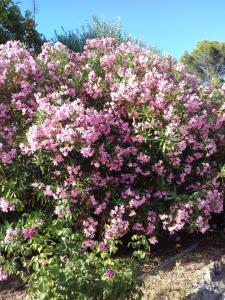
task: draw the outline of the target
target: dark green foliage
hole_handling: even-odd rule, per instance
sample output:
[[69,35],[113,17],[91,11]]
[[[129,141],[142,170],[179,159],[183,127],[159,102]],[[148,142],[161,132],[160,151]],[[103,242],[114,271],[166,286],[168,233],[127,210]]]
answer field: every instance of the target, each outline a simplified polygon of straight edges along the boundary
[[99,19],[97,16],[92,16],[91,22],[86,24],[86,26],[82,26],[81,30],[76,29],[75,31],[73,30],[66,31],[63,27],[62,29],[62,33],[55,32],[56,38],[55,36],[54,42],[58,41],[62,43],[72,50],[76,52],[82,52],[87,39],[110,37],[114,38],[120,42],[126,42],[130,41],[131,43],[138,44],[143,47],[151,50],[155,52],[160,53],[161,52],[157,49],[148,45],[140,39],[133,38],[129,35],[122,32],[121,22],[118,19],[110,23],[103,19]]
[[19,40],[25,44],[29,48],[31,48],[38,52],[40,51],[41,46],[45,40],[44,36],[37,31],[35,21],[33,20],[31,12],[27,11],[23,17],[20,10],[17,4],[16,4],[11,0],[1,0],[0,3],[0,45],[10,40]]
[[209,81],[215,78],[223,80],[225,73],[225,43],[216,41],[210,41],[204,40],[198,42],[196,47],[192,51],[189,55],[188,51],[184,53],[181,58],[181,62],[185,65],[187,70],[192,73],[199,77],[205,81]]

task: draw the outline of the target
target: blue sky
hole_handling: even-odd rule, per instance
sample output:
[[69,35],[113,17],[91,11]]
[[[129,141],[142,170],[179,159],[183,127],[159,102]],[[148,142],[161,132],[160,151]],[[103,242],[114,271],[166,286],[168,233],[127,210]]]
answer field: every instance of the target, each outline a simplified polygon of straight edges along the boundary
[[[163,51],[171,54],[178,59],[185,50],[189,51],[195,47],[197,41],[205,39],[212,40],[225,41],[225,0],[36,0],[37,9],[36,20],[38,24],[38,30],[43,33],[48,38],[53,38],[55,29],[60,33],[62,25],[67,30],[75,28],[79,28],[89,20],[93,14],[111,20],[116,17],[120,17],[124,31],[131,34],[132,36],[144,39],[148,43],[157,47]],[[22,11],[28,9],[32,10],[32,4],[33,0],[18,0]]]

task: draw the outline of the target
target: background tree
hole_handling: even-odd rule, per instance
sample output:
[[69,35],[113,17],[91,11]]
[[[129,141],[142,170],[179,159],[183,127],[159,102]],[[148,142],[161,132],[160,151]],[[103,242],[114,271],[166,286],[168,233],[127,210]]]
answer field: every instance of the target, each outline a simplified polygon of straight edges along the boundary
[[187,71],[196,75],[205,81],[210,81],[214,78],[223,80],[225,75],[225,43],[216,41],[210,41],[204,40],[198,42],[196,46],[189,55],[188,51],[184,53],[181,58],[181,62],[186,66]]
[[82,52],[87,39],[99,38],[110,37],[114,38],[120,42],[125,42],[129,41],[133,43],[138,44],[143,47],[152,50],[152,51],[160,53],[158,49],[147,44],[143,41],[139,39],[131,37],[129,34],[123,33],[121,23],[119,19],[114,20],[113,22],[109,22],[104,19],[100,19],[96,16],[92,16],[91,22],[86,24],[86,26],[82,26],[81,30],[78,29],[66,31],[62,26],[62,33],[57,33],[55,30],[55,37],[53,40],[54,42],[59,41],[65,45],[70,49],[77,52]]
[[35,22],[30,11],[26,11],[25,16],[22,15],[20,10],[17,4],[16,4],[11,0],[0,0],[0,44],[7,42],[9,40],[19,40],[25,44],[29,48],[33,48],[36,52],[40,51],[41,46],[45,40],[44,36],[37,31]]

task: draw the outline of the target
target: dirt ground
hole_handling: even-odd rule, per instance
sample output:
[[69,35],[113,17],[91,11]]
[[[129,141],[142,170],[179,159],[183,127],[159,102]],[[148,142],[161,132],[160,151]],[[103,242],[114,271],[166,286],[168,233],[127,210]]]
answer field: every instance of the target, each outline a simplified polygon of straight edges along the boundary
[[24,299],[24,286],[23,284],[17,277],[13,276],[8,280],[0,283],[0,300],[20,300]]
[[[200,240],[197,248],[191,252],[183,256],[159,271],[153,275],[146,276],[144,280],[145,283],[143,300],[183,300],[197,284],[203,283],[205,274],[204,270],[206,266],[215,261],[219,261],[224,254],[225,256],[225,241],[218,236],[208,236],[205,240]],[[154,258],[159,260],[156,265],[169,258],[162,255]],[[146,272],[151,270],[153,264],[148,265],[150,266],[145,265],[144,268]],[[182,252],[181,249],[176,252]]]

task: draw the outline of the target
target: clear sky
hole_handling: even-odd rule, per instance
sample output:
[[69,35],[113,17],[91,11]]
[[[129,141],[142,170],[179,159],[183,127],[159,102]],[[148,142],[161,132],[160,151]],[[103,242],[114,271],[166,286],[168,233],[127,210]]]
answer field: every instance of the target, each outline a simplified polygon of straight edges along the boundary
[[[148,43],[157,47],[163,51],[171,54],[178,59],[184,51],[193,49],[197,41],[205,39],[212,40],[225,41],[225,0],[35,0],[37,8],[36,20],[38,24],[38,30],[50,39],[54,36],[54,30],[60,32],[62,26],[67,30],[81,27],[89,20],[93,14],[99,17],[104,16],[107,20],[111,20],[116,17],[120,17],[124,31],[131,34],[132,36],[144,39]],[[32,10],[32,4],[33,0],[20,0],[19,5],[22,11],[28,9]]]

